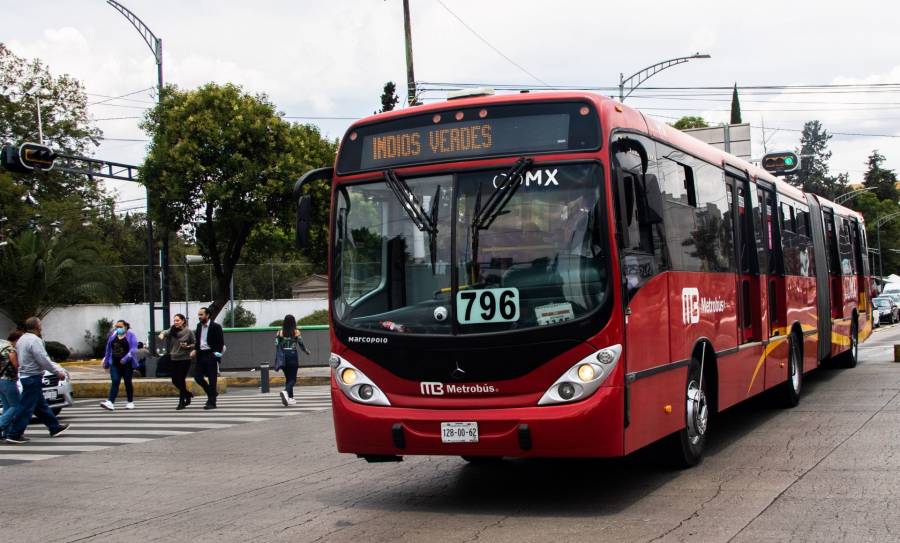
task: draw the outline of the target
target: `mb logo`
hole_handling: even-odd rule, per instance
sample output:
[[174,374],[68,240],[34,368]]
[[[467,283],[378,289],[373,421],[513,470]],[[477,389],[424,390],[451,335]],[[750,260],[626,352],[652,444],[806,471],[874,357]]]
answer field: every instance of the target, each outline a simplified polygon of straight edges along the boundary
[[430,395],[435,396],[444,395],[444,387],[443,383],[437,382],[420,382],[420,393],[423,395]]
[[685,325],[698,323],[700,319],[700,301],[699,290],[696,288],[682,288],[682,312],[683,322]]

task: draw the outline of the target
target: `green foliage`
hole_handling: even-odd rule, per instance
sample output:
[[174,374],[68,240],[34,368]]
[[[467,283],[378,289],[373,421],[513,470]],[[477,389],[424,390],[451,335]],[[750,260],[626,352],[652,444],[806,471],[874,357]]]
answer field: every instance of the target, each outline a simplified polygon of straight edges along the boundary
[[684,116],[671,125],[675,128],[681,130],[696,128],[705,128],[709,127],[708,123],[700,116]]
[[0,312],[17,324],[32,316],[43,317],[58,306],[79,303],[88,303],[116,299],[118,291],[115,276],[110,272],[110,268],[98,265],[102,260],[96,243],[78,236],[71,232],[66,235],[49,235],[39,231],[28,230],[9,240],[8,244],[0,248]]
[[91,348],[91,353],[94,358],[102,358],[105,354],[105,348],[108,337],[114,323],[111,319],[102,318],[97,321],[95,329],[96,335],[89,330],[85,330],[85,341]]
[[230,308],[226,311],[222,321],[223,325],[227,327],[246,328],[255,326],[256,322],[256,315],[244,307],[240,304],[237,304],[234,308],[234,313],[233,326],[232,323],[232,311]]
[[[295,205],[291,193],[294,180],[309,169],[333,163],[337,143],[324,140],[315,126],[286,123],[264,95],[249,95],[235,85],[209,84],[192,91],[181,91],[171,86],[164,91],[162,104],[149,112],[142,126],[153,137],[141,176],[155,196],[150,207],[152,216],[176,232],[186,227],[203,256],[210,260],[216,279],[216,286],[210,310],[216,316],[228,299],[229,282],[248,242],[254,233],[268,243],[292,229]],[[318,244],[309,255],[315,267],[325,267],[328,198],[320,193],[315,201],[318,206],[311,238]],[[272,232],[274,223],[282,232]]]
[[376,114],[391,111],[395,108],[399,101],[399,98],[396,94],[396,86],[394,82],[388,81],[384,86],[380,100],[382,106],[380,110],[373,112]]
[[733,93],[731,105],[731,109],[730,124],[741,124],[742,122],[741,110],[740,105],[736,83],[735,82]]
[[276,319],[269,324],[270,327],[278,326],[282,326],[283,324],[283,319]]
[[827,163],[833,153],[828,150],[828,142],[832,137],[818,120],[806,122],[802,131],[800,145],[798,152],[801,156],[801,169],[796,175],[785,177],[786,181],[806,192],[811,192],[832,200],[833,198],[845,191],[848,181],[848,177],[845,173],[834,176],[829,174],[829,168]]
[[329,322],[329,313],[327,309],[320,310],[317,310],[297,320],[297,325],[327,325]]
[[50,358],[56,362],[61,362],[67,360],[70,356],[70,351],[64,344],[54,341],[46,341],[45,344],[46,351]]
[[[870,249],[878,249],[878,242],[880,238],[883,261],[882,265],[885,276],[895,273],[900,274],[900,255],[890,249],[900,247],[900,217],[888,221],[879,228],[877,226],[878,219],[900,211],[900,207],[895,200],[886,199],[880,200],[877,195],[870,192],[862,193],[843,204],[862,213],[866,222],[866,238]],[[878,255],[875,255],[874,262],[873,275],[880,275]]]
[[886,200],[897,202],[900,196],[896,187],[897,179],[896,173],[892,170],[880,167],[886,158],[874,149],[867,160],[867,170],[864,177],[864,186],[868,188],[874,188],[873,193],[881,200]]

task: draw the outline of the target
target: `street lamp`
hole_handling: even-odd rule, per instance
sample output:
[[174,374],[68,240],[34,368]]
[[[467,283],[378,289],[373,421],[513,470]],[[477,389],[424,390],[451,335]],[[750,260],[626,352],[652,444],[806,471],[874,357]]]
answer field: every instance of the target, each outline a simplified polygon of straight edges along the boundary
[[838,204],[842,204],[844,202],[854,198],[865,192],[877,189],[879,187],[869,187],[865,188],[859,189],[837,196],[833,201]]
[[[654,75],[668,68],[676,65],[685,63],[693,59],[702,59],[711,58],[710,54],[702,54],[698,52],[690,56],[680,57],[663,61],[645,68],[635,73],[628,78],[624,78],[624,74],[620,72],[619,95],[620,103],[645,81]],[[629,87],[627,94],[624,90],[627,83]]]
[[[162,104],[163,82],[163,76],[162,65],[163,61],[162,48],[162,42],[135,14],[115,0],[107,0],[107,4],[117,10],[134,26],[154,55],[157,66],[158,92],[158,104]],[[170,321],[169,289],[168,280],[169,270],[168,247],[168,232],[164,230],[161,242],[160,267],[161,299],[162,307],[163,327],[168,328]],[[145,182],[147,189],[147,214],[149,278],[150,308],[150,344],[152,349],[155,339],[155,305],[153,291],[153,253],[154,241],[150,217],[150,191]]]
[[876,232],[878,248],[879,264],[879,277],[884,278],[883,269],[883,260],[880,237],[880,229],[882,225],[900,216],[900,211],[877,218],[876,221]]

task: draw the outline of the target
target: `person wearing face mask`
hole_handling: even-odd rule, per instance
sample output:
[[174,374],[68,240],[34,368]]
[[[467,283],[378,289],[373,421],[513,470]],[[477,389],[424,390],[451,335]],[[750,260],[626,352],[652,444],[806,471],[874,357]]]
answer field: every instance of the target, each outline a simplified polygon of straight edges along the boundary
[[101,408],[111,411],[115,410],[114,404],[118,393],[120,382],[124,379],[127,400],[126,409],[134,409],[132,377],[134,370],[139,364],[135,354],[137,347],[137,336],[129,330],[130,326],[125,320],[117,320],[112,334],[107,341],[105,355],[103,361],[103,368],[110,372],[111,384],[108,399],[100,403]]
[[165,341],[166,349],[171,362],[171,379],[173,384],[179,391],[179,402],[175,410],[181,410],[190,405],[193,395],[186,387],[186,377],[191,365],[190,354],[195,345],[195,337],[193,331],[189,329],[186,317],[181,313],[174,315],[172,328],[159,333],[159,338]]

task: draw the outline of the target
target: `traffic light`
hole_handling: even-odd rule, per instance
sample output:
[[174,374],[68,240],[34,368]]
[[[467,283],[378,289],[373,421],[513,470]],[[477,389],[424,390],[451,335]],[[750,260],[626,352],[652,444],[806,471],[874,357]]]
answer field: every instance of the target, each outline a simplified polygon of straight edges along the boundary
[[19,149],[19,158],[22,165],[26,168],[30,170],[48,171],[52,169],[56,155],[49,147],[34,143],[23,143]]
[[762,160],[762,167],[767,171],[775,175],[786,175],[797,171],[801,165],[800,157],[797,153],[789,151],[779,152],[766,154]]

